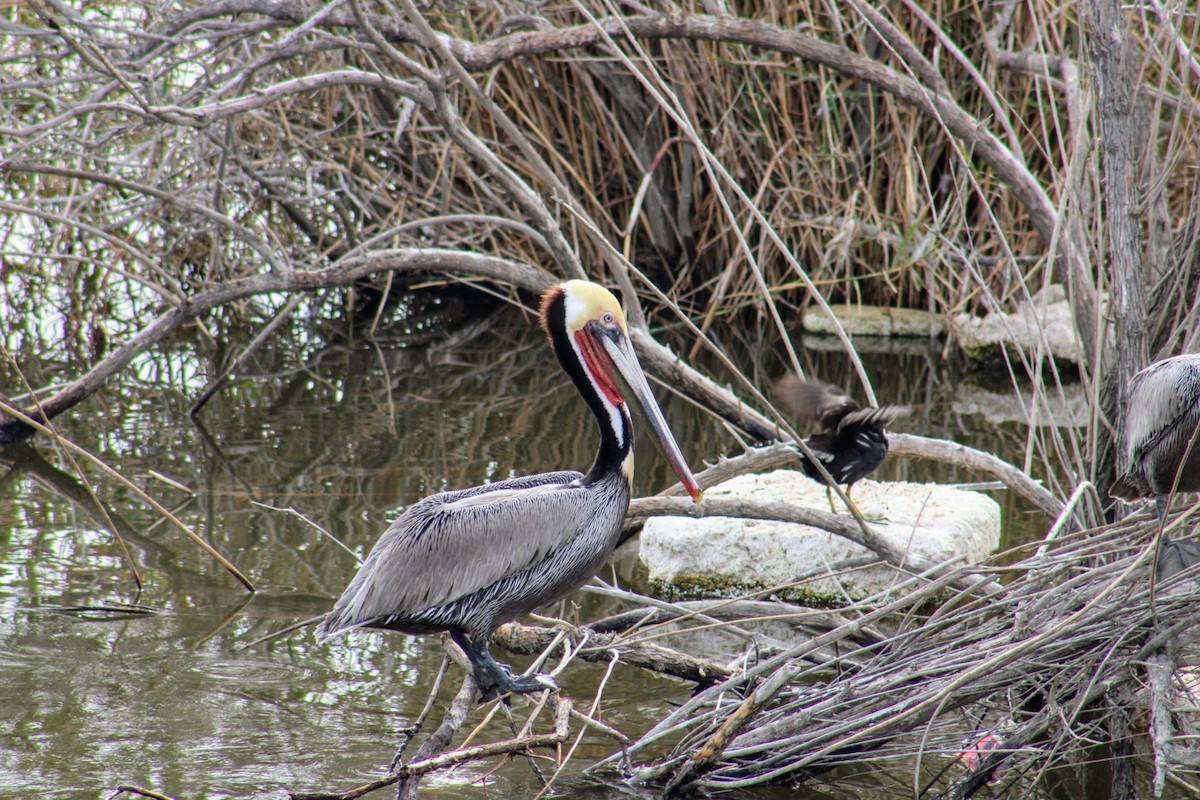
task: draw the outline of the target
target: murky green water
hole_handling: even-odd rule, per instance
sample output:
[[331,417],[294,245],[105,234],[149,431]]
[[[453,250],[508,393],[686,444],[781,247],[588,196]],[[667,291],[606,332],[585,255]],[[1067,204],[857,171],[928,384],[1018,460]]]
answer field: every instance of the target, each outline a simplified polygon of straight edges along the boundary
[[[595,450],[594,424],[528,316],[508,309],[450,335],[401,329],[407,347],[345,341],[308,353],[300,367],[288,346],[266,351],[191,424],[185,412],[203,384],[198,355],[170,351],[138,365],[139,385],[93,399],[58,422],[63,432],[164,504],[256,581],[254,597],[124,484],[92,465],[60,454],[46,436],[0,456],[0,797],[97,798],[123,783],[143,786],[181,798],[280,797],[291,791],[344,789],[382,773],[392,756],[401,730],[419,713],[442,660],[440,643],[392,634],[359,635],[328,645],[317,645],[309,628],[248,649],[247,642],[328,609],[357,567],[349,555],[299,514],[363,554],[399,509],[434,490],[568,466],[586,468]],[[882,400],[919,405],[907,430],[952,438],[1020,458],[1022,428],[964,412],[957,383],[947,382],[925,355],[886,355],[869,361]],[[623,667],[612,677],[601,707],[604,722],[635,735],[650,723],[645,710],[688,695],[689,686]],[[429,796],[468,797],[492,796],[531,796],[535,791],[528,764],[515,761],[490,774],[491,764],[471,766],[429,783]],[[664,408],[692,464],[738,450],[736,440],[683,401],[662,395]],[[640,443],[638,493],[657,491],[668,483],[669,468],[647,440]],[[604,669],[576,662],[565,676],[564,689],[581,707],[589,704]],[[938,466],[891,459],[882,476],[946,480],[975,479]],[[837,354],[814,353],[820,376],[853,385]],[[581,767],[611,752],[610,742],[589,734],[574,757]],[[874,774],[856,778],[865,795],[892,796],[893,779]],[[747,368],[765,378],[783,368],[768,350]],[[63,365],[27,364],[28,375],[50,383]],[[1007,499],[1011,535],[1020,536],[1026,510]],[[583,596],[581,615],[589,618],[610,609],[609,602]],[[138,616],[82,610],[132,603],[148,613]],[[565,794],[590,797],[595,790],[567,782]],[[145,584],[138,593],[121,541]],[[509,733],[498,723],[485,733],[500,739]],[[835,796],[814,785],[810,796]]]

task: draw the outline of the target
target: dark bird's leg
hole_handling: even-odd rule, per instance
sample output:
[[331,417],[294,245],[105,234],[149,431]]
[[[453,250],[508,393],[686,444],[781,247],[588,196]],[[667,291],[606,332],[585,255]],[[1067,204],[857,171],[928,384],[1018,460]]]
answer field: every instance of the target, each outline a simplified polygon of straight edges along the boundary
[[509,667],[497,661],[490,655],[486,639],[476,640],[463,633],[452,631],[451,637],[465,653],[472,664],[474,673],[481,690],[480,703],[485,702],[506,693],[514,693],[523,694],[550,689],[557,689],[557,685],[551,675],[537,674],[529,676],[514,676]]
[[[861,517],[863,516],[861,511],[851,496],[852,484],[848,484],[845,489],[845,497],[849,512],[852,516]],[[832,488],[827,485],[827,496],[830,504],[831,510],[835,513]]]
[[846,499],[847,504],[852,515],[866,519],[858,505],[851,496],[852,484],[848,484],[845,491]]
[[[851,493],[852,484],[847,484],[845,491],[845,496],[849,511],[852,516],[862,516],[862,512],[852,498]],[[831,513],[837,514],[832,487],[826,483],[826,489],[827,499],[830,507]]]

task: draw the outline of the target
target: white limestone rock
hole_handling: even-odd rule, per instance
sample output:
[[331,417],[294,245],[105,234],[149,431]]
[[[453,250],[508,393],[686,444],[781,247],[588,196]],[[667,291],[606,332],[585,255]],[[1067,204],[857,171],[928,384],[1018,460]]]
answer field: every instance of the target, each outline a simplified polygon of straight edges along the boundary
[[973,359],[984,360],[998,352],[1000,347],[1016,347],[1031,354],[1038,347],[1043,353],[1047,347],[1053,359],[1081,363],[1082,349],[1078,336],[1072,309],[1063,287],[1056,284],[1047,287],[1033,296],[1030,300],[1021,302],[1012,314],[1001,312],[990,313],[982,319],[961,313],[953,318],[951,328],[964,352]]
[[[647,566],[652,589],[672,596],[732,596],[791,583],[798,574],[869,553],[864,548],[832,533],[797,524],[715,517],[707,518],[659,517],[648,520],[640,536],[640,559]],[[955,558],[977,563],[996,549],[1000,536],[1000,506],[983,494],[938,485],[864,480],[855,485],[852,496],[872,526],[893,543],[937,564]],[[904,577],[886,564],[817,578],[778,593],[781,597],[816,604],[842,604],[888,590]],[[782,470],[771,473],[738,477],[705,491],[708,497],[731,495],[762,501],[779,501],[828,510],[824,487],[797,471]]]
[[[943,333],[943,321],[922,310],[857,304],[831,304],[830,309],[848,335],[852,337],[907,337],[927,340],[932,332],[936,337]],[[807,333],[818,335],[836,335],[835,325],[820,308],[811,307],[806,310],[803,320],[803,330]]]

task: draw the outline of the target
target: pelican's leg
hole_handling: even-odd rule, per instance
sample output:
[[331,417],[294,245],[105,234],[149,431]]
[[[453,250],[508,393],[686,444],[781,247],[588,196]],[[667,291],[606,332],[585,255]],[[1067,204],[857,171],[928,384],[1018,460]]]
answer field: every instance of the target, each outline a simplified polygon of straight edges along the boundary
[[832,488],[829,484],[826,484],[826,488],[827,500],[829,504],[831,513],[835,514],[837,513],[836,508],[834,502]]
[[514,676],[509,667],[497,661],[490,655],[486,638],[476,639],[464,633],[451,632],[451,637],[463,650],[472,664],[475,676],[480,688],[481,695],[480,702],[485,702],[505,693],[529,693],[548,689],[553,690],[558,686],[550,675],[536,674],[528,676]]

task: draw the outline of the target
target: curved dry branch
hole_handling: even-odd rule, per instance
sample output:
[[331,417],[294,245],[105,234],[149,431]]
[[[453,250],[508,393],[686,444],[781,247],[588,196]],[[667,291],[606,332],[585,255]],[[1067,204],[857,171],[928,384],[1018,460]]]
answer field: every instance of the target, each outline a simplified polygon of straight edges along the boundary
[[[948,440],[901,433],[888,433],[889,451],[892,455],[914,456],[983,472],[994,477],[1045,514],[1048,519],[1057,519],[1065,506],[1039,483],[1014,466],[992,454]],[[797,464],[800,457],[795,447],[785,441],[758,448],[753,448],[738,456],[730,457],[721,456],[716,463],[698,474],[697,481],[704,490],[740,475],[765,472]],[[762,436],[760,430],[749,426],[754,422],[763,418],[755,412],[738,405],[739,419],[745,421],[744,429]],[[662,492],[661,496],[682,496],[682,485],[675,484]]]
[[[402,272],[433,272],[506,282],[534,291],[542,290],[554,282],[550,275],[532,266],[483,255],[459,251],[414,248],[379,251],[368,255],[346,259],[321,270],[297,270],[284,273],[266,273],[232,281],[191,297],[187,302],[157,318],[78,379],[66,385],[51,397],[35,404],[23,412],[32,420],[45,423],[98,391],[108,379],[126,367],[136,357],[190,321],[217,307],[259,294],[285,292],[302,292],[347,285],[360,278],[383,271]],[[0,423],[0,444],[28,438],[35,430],[19,419]]]
[[[796,31],[785,30],[757,20],[682,13],[604,18],[591,25],[518,32],[478,44],[439,33],[438,38],[465,68],[482,72],[516,59],[602,44],[605,38],[687,39],[737,43],[770,50],[814,63],[875,87],[926,113],[962,142],[965,149],[988,164],[1021,201],[1045,244],[1054,240],[1059,216],[1047,193],[1025,166],[984,124],[960,107],[949,95],[847,49]],[[187,17],[185,24],[172,26],[174,34],[203,19],[233,13],[258,13],[283,21],[298,23],[311,16],[301,3],[238,0],[205,6]],[[419,43],[418,31],[411,25],[372,17],[372,24],[396,42]],[[322,25],[356,27],[352,14],[328,14]]]
[[[341,70],[331,72],[314,74],[287,80],[240,97],[192,107],[173,105],[166,106],[121,102],[94,102],[72,108],[68,114],[56,122],[60,124],[67,117],[78,117],[105,112],[156,119],[177,125],[203,127],[231,116],[256,110],[296,95],[305,94],[331,87],[385,88],[426,105],[433,103],[429,93],[420,85],[396,80],[374,73],[357,70]],[[18,133],[30,133],[36,129],[23,129]]]
[[913,455],[987,473],[993,476],[1040,510],[1050,519],[1057,519],[1065,505],[1028,475],[997,456],[952,441],[899,433],[888,433],[889,451],[897,455]]
[[[612,653],[618,653],[621,661],[633,666],[707,686],[727,680],[737,672],[716,662],[648,642],[624,641],[621,633],[607,633],[589,632],[576,656],[590,662],[606,663],[612,661]],[[544,652],[554,641],[559,632],[550,628],[509,623],[500,627],[492,636],[496,644],[510,652],[528,655]]]

